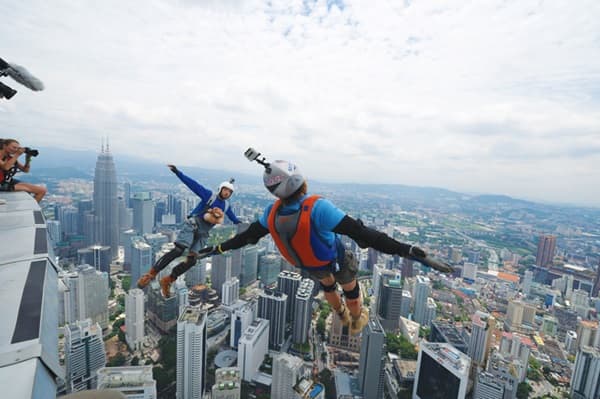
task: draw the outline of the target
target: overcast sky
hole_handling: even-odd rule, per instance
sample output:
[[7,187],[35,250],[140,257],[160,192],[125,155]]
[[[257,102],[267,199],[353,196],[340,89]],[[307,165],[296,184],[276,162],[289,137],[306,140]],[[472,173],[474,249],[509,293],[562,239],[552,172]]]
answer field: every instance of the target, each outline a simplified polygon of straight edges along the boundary
[[0,58],[24,65],[44,82],[47,90],[36,94],[6,78],[1,79],[20,91],[12,100],[0,102],[0,136],[17,136],[26,145],[61,146],[78,149],[99,149],[102,136],[109,136],[112,153],[133,155],[177,164],[261,173],[259,166],[248,163],[242,153],[251,145],[272,159],[291,159],[310,178],[323,181],[392,183],[442,187],[460,191],[505,194],[522,198],[600,206],[600,2],[596,0],[440,1],[366,1],[186,0],[100,1],[18,0],[2,7],[0,30]]

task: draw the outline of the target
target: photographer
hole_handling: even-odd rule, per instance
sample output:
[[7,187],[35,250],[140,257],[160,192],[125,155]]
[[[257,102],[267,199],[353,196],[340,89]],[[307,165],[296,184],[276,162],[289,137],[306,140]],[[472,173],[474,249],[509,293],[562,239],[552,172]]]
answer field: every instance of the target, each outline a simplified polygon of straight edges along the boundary
[[[47,191],[45,187],[21,182],[13,177],[19,171],[28,173],[30,169],[31,159],[38,155],[38,151],[30,149],[26,147],[20,147],[19,141],[12,139],[3,139],[0,150],[0,175],[2,178],[0,184],[0,191],[24,191],[33,194],[38,204],[42,199]],[[21,164],[18,159],[24,152],[26,155],[25,164]]]

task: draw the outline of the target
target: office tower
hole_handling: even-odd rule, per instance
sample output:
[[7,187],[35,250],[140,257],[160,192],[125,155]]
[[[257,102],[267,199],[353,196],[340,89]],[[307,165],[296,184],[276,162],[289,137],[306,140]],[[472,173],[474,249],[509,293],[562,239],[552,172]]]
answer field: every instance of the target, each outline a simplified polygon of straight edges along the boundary
[[227,367],[225,368],[220,368],[215,371],[215,383],[212,388],[212,399],[241,399],[241,375],[238,367]]
[[596,336],[598,336],[598,322],[589,320],[579,320],[577,328],[577,340],[576,345],[578,350],[585,346],[589,346],[594,347]]
[[544,315],[542,325],[541,332],[545,335],[549,336],[554,337],[557,335],[558,329],[558,322],[557,318],[549,315]]
[[161,233],[149,233],[143,235],[144,239],[146,243],[151,246],[153,259],[155,259],[157,253],[161,251],[162,247],[169,242],[169,238],[165,234]]
[[535,308],[531,305],[524,303],[520,301],[510,301],[507,308],[507,314],[504,323],[505,329],[512,330],[510,329],[520,328],[523,324],[531,326],[533,325],[535,316]]
[[364,399],[378,399],[383,397],[384,391],[384,376],[385,352],[385,332],[376,317],[371,317],[367,326],[363,329],[362,334],[359,367],[359,377],[358,382],[359,388],[363,395]]
[[552,265],[554,255],[556,246],[556,236],[550,235],[541,235],[538,242],[537,252],[536,259],[536,266],[541,267],[547,267]]
[[493,374],[485,372],[480,372],[476,374],[476,379],[474,388],[473,399],[504,399],[504,395],[505,389],[504,384],[496,377]]
[[239,281],[237,277],[233,277],[223,283],[222,292],[222,305],[229,306],[235,303],[239,298]]
[[177,302],[178,310],[177,315],[179,315],[183,312],[186,307],[190,305],[189,296],[189,291],[185,283],[182,279],[178,279],[173,283],[173,288],[175,295],[177,298]]
[[158,282],[155,281],[150,284],[150,288],[147,292],[148,297],[147,306],[148,307],[147,312],[148,320],[162,332],[167,333],[177,322],[177,318],[179,314],[178,299],[175,295],[169,298],[165,298],[162,296]]
[[222,289],[223,287],[223,283],[231,278],[232,262],[232,255],[228,251],[228,253],[217,255],[212,256],[211,279],[211,284],[212,288],[216,290],[219,297],[223,297]]
[[282,258],[277,254],[269,253],[258,257],[258,277],[262,284],[266,286],[272,286],[277,280],[279,274],[281,270],[281,266]]
[[48,220],[46,223],[47,227],[48,235],[50,242],[52,246],[56,246],[62,239],[62,233],[60,221],[54,220]]
[[416,399],[460,399],[465,398],[467,392],[467,388],[470,365],[470,360],[468,356],[462,353],[449,344],[437,343],[425,343],[421,344],[419,351],[417,363],[417,370],[414,384],[412,397]]
[[118,213],[117,190],[117,181],[115,165],[107,143],[106,148],[103,146],[101,152],[98,157],[95,169],[93,202],[94,214],[98,224],[97,227],[96,243],[101,245],[110,247],[111,259],[115,259],[118,254],[119,228]]
[[478,268],[477,264],[466,262],[463,264],[462,275],[461,277],[469,281],[475,281],[477,274]]
[[77,230],[76,228],[78,234],[84,234],[84,226],[85,216],[88,214],[93,214],[93,203],[92,199],[83,199],[78,201],[77,202]]
[[531,285],[533,281],[533,272],[534,271],[529,270],[525,271],[523,280],[522,285],[522,291],[526,296],[530,295],[531,289]]
[[402,279],[415,277],[414,276],[414,266],[413,268],[414,261],[411,259],[407,258],[403,258],[402,263],[401,273]]
[[580,289],[577,289],[572,291],[571,298],[571,307],[578,315],[584,319],[587,319],[588,314],[590,309],[589,300],[590,300],[588,292]]
[[88,247],[77,250],[78,257],[78,261],[79,265],[86,264],[93,266],[96,270],[107,273],[110,273],[111,254],[110,248],[106,246],[93,245]]
[[265,289],[259,296],[257,317],[269,320],[269,348],[278,351],[285,340],[286,320],[286,312],[288,296],[286,294],[273,290]]
[[134,286],[140,277],[147,272],[148,272],[153,263],[151,246],[142,240],[132,240],[130,245],[131,261],[131,278],[132,286]]
[[265,356],[268,352],[269,336],[269,321],[261,318],[256,318],[245,331],[239,340],[238,345],[238,366],[242,374],[242,379],[250,383],[263,361]]
[[78,320],[84,320],[89,318],[95,323],[99,323],[102,328],[108,327],[108,298],[109,294],[108,277],[106,273],[99,272],[89,265],[79,265],[74,272],[60,272],[59,277],[63,282],[66,288],[63,293],[58,295],[63,295],[64,313],[64,323],[73,323]]
[[283,271],[279,273],[278,278],[277,290],[281,292],[286,294],[288,298],[286,310],[286,322],[289,322],[294,319],[294,305],[296,294],[301,282],[302,278],[300,274],[295,272],[287,271]]
[[571,389],[570,394],[573,399],[596,399],[600,397],[600,352],[596,349],[585,346],[579,349],[576,357],[575,364],[570,383]]
[[359,352],[360,348],[361,340],[361,334],[357,334],[353,335],[349,334],[349,330],[348,326],[342,325],[340,318],[336,312],[332,312],[331,328],[329,334],[329,344],[333,346],[348,350],[350,351]]
[[[525,366],[523,372],[526,372],[526,368],[528,363],[530,354],[533,347],[533,342],[526,336],[517,333],[503,332],[499,348],[499,354],[503,356],[506,360],[511,360],[515,359],[519,360],[520,364]],[[519,375],[520,380],[525,378],[524,373]]]
[[367,247],[367,269],[369,270],[373,270],[373,266],[377,263],[378,258],[378,254],[377,250],[374,249],[369,247],[368,249]]
[[125,204],[127,208],[131,208],[131,183],[127,182],[126,181],[123,185],[123,198],[125,202]]
[[231,316],[230,339],[230,346],[237,349],[239,340],[242,335],[254,319],[254,312],[253,305],[249,303],[245,303],[242,307],[236,309]]
[[402,300],[403,292],[401,280],[387,275],[382,275],[380,282],[380,287],[378,302],[378,313],[382,327],[389,333],[398,329],[399,316],[401,316]]
[[465,252],[464,250],[466,257],[467,255],[467,261],[473,263],[478,264],[479,262],[480,257],[480,253],[479,251],[471,250],[466,250]]
[[127,343],[133,350],[140,349],[145,335],[144,320],[144,292],[140,289],[134,288],[129,290],[129,292],[125,294],[125,312],[126,316],[125,321],[126,334],[125,334]]
[[485,367],[492,342],[492,337],[494,330],[495,319],[490,314],[479,311],[476,311],[472,318],[472,330],[469,344],[468,355],[471,359],[473,365],[481,368]]
[[416,281],[414,289],[414,321],[415,321],[422,325],[426,315],[427,307],[427,299],[431,293],[431,283],[429,278],[424,276],[420,275],[416,277]]
[[257,280],[258,262],[258,247],[254,245],[252,245],[241,248],[242,254],[241,270],[240,281],[240,285],[244,287],[256,281]]
[[201,308],[187,306],[177,320],[177,347],[176,370],[176,397],[179,399],[190,399],[201,398],[204,392],[207,348],[206,345],[207,334],[206,329],[206,312],[199,309]]
[[126,366],[124,367],[104,367],[98,370],[98,390],[109,390],[118,391],[128,399],[157,399],[156,382],[153,378],[152,366]]
[[407,318],[409,317],[411,306],[412,300],[412,296],[409,290],[403,290],[402,293],[401,305],[400,312],[400,316]]
[[122,232],[133,228],[133,213],[132,209],[127,207],[124,198],[118,198],[118,202],[119,212],[118,210],[119,218],[119,230]]
[[162,223],[163,216],[167,214],[166,207],[167,209],[167,205],[164,201],[159,201],[155,204],[154,209],[154,225],[158,225]]
[[468,346],[463,335],[459,329],[454,325],[441,321],[435,321],[431,323],[431,330],[428,339],[430,342],[437,343],[448,343],[463,353],[468,354]]
[[577,334],[574,330],[570,330],[566,332],[565,341],[565,350],[569,353],[575,353],[577,350]]
[[135,193],[132,200],[133,216],[133,228],[141,235],[153,232],[154,224],[154,204],[149,192]]
[[504,399],[515,399],[519,383],[525,379],[527,369],[527,365],[523,365],[520,360],[507,358],[497,352],[493,351],[490,356],[486,371],[487,373],[492,375],[498,383],[502,384],[504,389]]
[[72,207],[60,207],[58,213],[58,221],[60,221],[64,234],[68,236],[76,235],[78,232],[79,216],[76,208]]
[[457,263],[461,262],[462,258],[462,250],[461,248],[451,247],[449,250],[449,257],[451,262],[456,264]]
[[105,366],[106,360],[105,349],[100,326],[89,319],[85,319],[74,324],[69,324],[64,328],[65,336],[65,353],[66,383],[68,392],[74,392],[93,389],[97,389],[97,371],[101,368]]
[[185,282],[187,287],[191,288],[197,285],[206,283],[206,268],[208,259],[202,259],[197,261],[196,265],[188,270],[185,274]]
[[292,339],[294,343],[304,344],[308,341],[309,333],[311,328],[312,312],[312,293],[314,286],[314,281],[308,278],[302,280],[296,294],[294,304],[293,334]]
[[437,306],[433,298],[429,297],[428,297],[426,302],[425,311],[422,319],[422,323],[421,325],[425,327],[429,327],[431,323],[431,322],[435,320],[437,315]]
[[593,297],[598,297],[600,292],[600,261],[599,263],[596,270],[596,271],[592,288],[591,295]]
[[302,374],[303,362],[301,358],[284,353],[275,356],[273,360],[271,394],[271,398],[276,399],[285,399],[294,398],[295,394],[293,389]]

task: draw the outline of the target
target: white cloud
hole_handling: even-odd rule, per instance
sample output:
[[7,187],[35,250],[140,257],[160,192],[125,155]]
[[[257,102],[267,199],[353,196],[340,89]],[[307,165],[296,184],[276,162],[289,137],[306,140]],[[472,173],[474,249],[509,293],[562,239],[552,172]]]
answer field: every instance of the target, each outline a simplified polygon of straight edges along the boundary
[[25,65],[46,83],[45,93],[20,92],[12,101],[0,103],[1,135],[17,136],[40,145],[72,145],[78,148],[97,148],[101,137],[109,134],[114,151],[192,165],[257,172],[241,155],[247,146],[254,146],[269,157],[293,159],[311,179],[434,185],[460,190],[503,193],[521,197],[595,204],[600,194],[600,112],[600,3],[593,1],[570,2],[506,1],[474,2],[403,1],[219,1],[56,2],[22,1],[2,10],[5,22],[0,27],[3,58]]

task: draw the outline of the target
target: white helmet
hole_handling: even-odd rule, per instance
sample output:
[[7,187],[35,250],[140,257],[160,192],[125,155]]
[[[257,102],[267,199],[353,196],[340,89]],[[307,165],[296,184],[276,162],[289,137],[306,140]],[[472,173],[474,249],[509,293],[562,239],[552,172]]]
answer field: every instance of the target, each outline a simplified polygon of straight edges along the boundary
[[305,180],[297,166],[288,161],[276,160],[267,166],[263,175],[263,181],[266,188],[274,195],[282,199],[287,198],[296,192],[303,184]]
[[220,184],[218,188],[218,193],[220,194],[222,189],[224,188],[228,188],[232,193],[235,191],[233,183],[234,181],[234,179],[233,178],[228,181],[225,181]]

